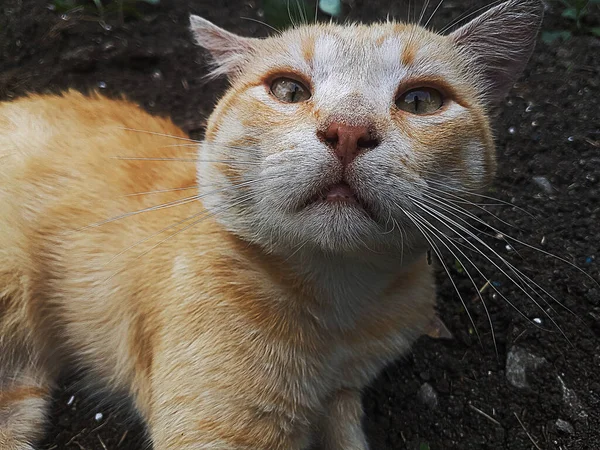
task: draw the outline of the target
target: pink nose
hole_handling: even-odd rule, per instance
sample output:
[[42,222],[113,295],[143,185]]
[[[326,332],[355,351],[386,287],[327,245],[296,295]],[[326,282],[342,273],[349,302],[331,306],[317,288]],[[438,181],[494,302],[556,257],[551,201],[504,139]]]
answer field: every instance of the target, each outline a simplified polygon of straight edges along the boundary
[[328,146],[332,149],[341,162],[343,166],[347,166],[363,151],[374,148],[380,143],[372,136],[367,126],[353,126],[335,122],[331,123],[323,135],[323,139]]

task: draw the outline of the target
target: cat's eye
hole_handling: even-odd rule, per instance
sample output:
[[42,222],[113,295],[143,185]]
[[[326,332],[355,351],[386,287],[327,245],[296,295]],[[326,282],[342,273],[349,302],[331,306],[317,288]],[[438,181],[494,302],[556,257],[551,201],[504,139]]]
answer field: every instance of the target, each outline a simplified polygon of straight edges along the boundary
[[441,93],[435,89],[426,87],[421,87],[406,91],[396,98],[396,105],[399,109],[410,113],[419,115],[430,114],[441,108],[443,104],[443,98]]
[[271,93],[278,99],[283,102],[290,103],[296,103],[305,101],[309,99],[311,95],[310,91],[300,82],[289,78],[285,78],[281,77],[274,80],[271,85]]

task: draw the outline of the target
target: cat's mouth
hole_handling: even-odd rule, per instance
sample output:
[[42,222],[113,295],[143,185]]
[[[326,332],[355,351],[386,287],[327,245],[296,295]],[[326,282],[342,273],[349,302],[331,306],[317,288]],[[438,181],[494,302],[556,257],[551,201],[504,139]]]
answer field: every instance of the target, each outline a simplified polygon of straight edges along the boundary
[[349,184],[344,181],[342,181],[327,186],[310,197],[301,205],[301,209],[304,209],[313,205],[325,205],[347,207],[361,210],[375,221],[375,217],[369,205],[360,198]]

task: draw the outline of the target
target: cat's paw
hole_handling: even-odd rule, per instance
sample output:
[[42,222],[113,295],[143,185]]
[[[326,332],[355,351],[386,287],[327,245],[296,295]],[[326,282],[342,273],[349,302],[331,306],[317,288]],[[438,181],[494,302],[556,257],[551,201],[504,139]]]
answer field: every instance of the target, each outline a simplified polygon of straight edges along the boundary
[[356,390],[348,390],[344,389],[335,393],[329,402],[325,417],[318,430],[317,443],[311,450],[370,450],[362,427],[362,417],[363,415],[360,392]]
[[35,450],[32,443],[39,439],[46,413],[48,392],[44,389],[32,386],[21,386],[0,390],[0,450]]

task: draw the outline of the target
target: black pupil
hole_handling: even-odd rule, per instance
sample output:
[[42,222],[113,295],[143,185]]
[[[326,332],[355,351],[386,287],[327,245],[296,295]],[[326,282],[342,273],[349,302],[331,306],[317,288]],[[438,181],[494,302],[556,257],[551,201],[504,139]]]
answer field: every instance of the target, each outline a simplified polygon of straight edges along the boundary
[[431,100],[429,92],[423,91],[414,91],[407,94],[405,99],[406,103],[414,103],[414,111],[419,111],[419,107],[422,102],[430,102]]
[[300,88],[298,84],[291,82],[290,83],[290,91],[289,98],[291,102],[295,102],[301,89]]

